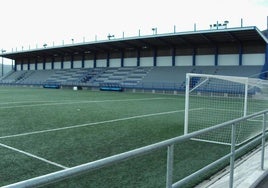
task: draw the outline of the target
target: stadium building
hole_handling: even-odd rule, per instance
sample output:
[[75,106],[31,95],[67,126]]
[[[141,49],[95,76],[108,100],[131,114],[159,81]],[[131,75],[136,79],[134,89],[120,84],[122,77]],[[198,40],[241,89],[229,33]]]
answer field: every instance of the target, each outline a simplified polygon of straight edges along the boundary
[[[148,182],[153,187],[179,187],[196,185],[204,180],[212,180],[211,174],[226,172],[230,174],[222,186],[215,185],[210,187],[233,187],[235,159],[239,158],[251,149],[262,150],[262,174],[267,175],[264,168],[264,154],[268,108],[267,108],[268,50],[268,31],[261,31],[256,27],[246,27],[228,28],[224,25],[216,25],[207,30],[159,34],[155,31],[153,35],[122,38],[115,38],[109,34],[108,40],[67,44],[60,46],[49,46],[44,43],[43,48],[9,52],[2,51],[1,57],[11,59],[13,63],[11,71],[0,78],[0,86],[29,86],[42,87],[34,90],[28,88],[21,93],[21,87],[3,87],[1,108],[2,109],[1,149],[8,149],[30,157],[53,167],[39,173],[33,162],[13,159],[13,154],[5,153],[1,164],[4,170],[11,160],[15,167],[9,175],[5,170],[3,177],[11,177],[11,180],[5,180],[6,187],[33,187],[56,183],[65,180],[62,187],[71,186],[81,183],[81,187],[120,187],[119,183],[133,187],[151,187],[143,184]],[[44,89],[43,88],[65,88],[114,91],[131,91],[128,93],[90,92],[79,92]],[[128,159],[134,159],[134,163],[125,164],[114,171],[113,167],[95,176],[86,173],[126,161]],[[185,93],[185,95],[165,95],[165,97],[151,97],[157,95],[148,93]],[[235,175],[238,184],[244,181]],[[147,159],[135,159],[148,154]],[[129,93],[131,92],[149,92],[145,94]],[[74,177],[73,182],[65,179]],[[256,172],[250,171],[248,177]],[[84,177],[75,179],[79,174]],[[261,149],[255,149],[261,143]],[[41,155],[53,161],[37,156]],[[20,172],[20,168],[28,170]],[[29,173],[33,169],[38,172]],[[255,165],[255,161],[248,166]],[[131,186],[130,179],[134,182]]]
[[109,36],[107,41],[82,42],[82,43],[59,46],[48,46],[44,44],[43,48],[37,49],[3,53],[1,57],[12,59],[14,63],[13,70],[0,79],[1,84],[16,85],[40,85],[46,87],[57,88],[67,86],[80,86],[90,88],[99,88],[111,90],[118,90],[151,91],[155,92],[159,91],[176,92],[185,90],[185,73],[200,73],[239,76],[260,77],[267,80],[268,62],[268,45],[267,32],[262,32],[256,27],[220,28],[216,27],[209,30],[186,32],[177,32],[165,34],[159,34],[155,33],[149,36],[140,36],[128,38],[123,38],[117,39]]

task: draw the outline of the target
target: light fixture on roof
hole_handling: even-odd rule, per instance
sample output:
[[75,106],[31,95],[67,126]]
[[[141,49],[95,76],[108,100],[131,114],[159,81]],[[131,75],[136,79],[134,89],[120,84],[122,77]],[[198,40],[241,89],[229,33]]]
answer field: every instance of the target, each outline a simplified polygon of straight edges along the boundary
[[224,21],[224,23],[219,23],[218,20],[215,24],[211,24],[210,27],[211,31],[213,29],[219,30],[217,29],[227,29],[227,24],[228,26],[229,21],[225,20],[227,21]]
[[227,21],[226,19],[223,24],[223,27],[224,25],[226,29],[227,27],[227,26],[229,23],[228,19]]
[[156,35],[157,35],[157,27],[153,27],[155,28],[152,28],[153,34]]
[[46,48],[47,46],[46,42],[44,45],[43,43],[43,47]]
[[110,39],[116,37],[114,35],[108,34],[107,38],[109,39],[107,40],[112,40]]

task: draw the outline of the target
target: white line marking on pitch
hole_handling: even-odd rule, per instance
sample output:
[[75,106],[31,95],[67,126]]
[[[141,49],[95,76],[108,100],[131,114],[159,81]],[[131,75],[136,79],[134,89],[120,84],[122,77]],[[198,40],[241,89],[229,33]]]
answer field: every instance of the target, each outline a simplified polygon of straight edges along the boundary
[[110,100],[94,101],[80,101],[70,102],[66,102],[62,103],[64,102],[53,103],[39,104],[20,105],[16,106],[8,106],[0,107],[0,109],[5,109],[18,108],[31,107],[44,106],[61,105],[77,104],[84,103],[96,103],[113,102],[123,102],[138,101],[142,101],[147,100],[145,101],[152,100],[156,100],[171,99],[169,98],[143,98],[141,99],[128,99],[114,100]]
[[39,160],[52,165],[59,167],[63,169],[67,169],[68,167],[62,165],[48,160],[41,157],[39,157],[30,153],[23,151],[7,145],[0,143],[0,147],[1,146],[8,149],[21,153],[28,156]]
[[[0,139],[11,138],[15,137],[31,135],[36,134],[51,132],[63,130],[70,129],[78,128],[83,127],[97,125],[101,124],[110,123],[116,122],[123,121],[140,118],[155,116],[162,115],[171,114],[173,113],[184,112],[184,110],[175,110],[177,111],[172,111],[164,112],[149,114],[135,116],[122,118],[117,119],[109,120],[98,122],[89,123],[85,124],[75,125],[66,127],[51,129],[44,130],[38,131],[28,132],[19,134],[11,135],[4,136],[0,137]],[[192,109],[189,111],[201,110],[204,108],[197,108],[196,109]]]
[[13,101],[0,103],[0,105],[4,105],[17,104],[33,103],[54,103],[59,101],[29,101],[25,100],[27,101]]
[[4,102],[0,103],[0,105],[4,105],[17,104],[37,103],[57,103],[62,102],[60,103],[67,102],[83,102],[80,100],[68,100],[52,101],[51,100],[49,101],[33,100],[25,100],[23,101],[14,101]]

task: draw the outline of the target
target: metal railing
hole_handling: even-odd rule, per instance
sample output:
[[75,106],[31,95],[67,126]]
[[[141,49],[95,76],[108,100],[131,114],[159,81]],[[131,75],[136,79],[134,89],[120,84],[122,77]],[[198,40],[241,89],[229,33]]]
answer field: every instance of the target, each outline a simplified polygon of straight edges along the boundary
[[[229,187],[232,188],[234,183],[234,165],[236,154],[237,154],[247,148],[251,145],[261,140],[262,141],[261,148],[261,163],[260,168],[264,171],[264,151],[265,147],[266,127],[268,109],[247,116],[236,119],[210,127],[205,129],[180,136],[160,142],[126,152],[91,162],[70,168],[34,178],[16,183],[5,186],[6,188],[23,187],[34,187],[41,186],[53,183],[81,174],[99,169],[117,163],[158,150],[162,148],[167,148],[167,160],[166,183],[166,188],[173,188],[180,187],[191,181],[194,178],[200,175],[218,165],[224,161],[229,158],[230,160],[230,172]],[[177,182],[173,183],[174,147],[175,144],[179,144],[205,133],[217,130],[227,126],[232,126],[231,137],[231,152],[223,157],[206,166],[192,174]],[[236,124],[258,116],[263,116],[262,125],[262,131],[259,136],[255,138],[243,146],[236,150],[235,146]]]

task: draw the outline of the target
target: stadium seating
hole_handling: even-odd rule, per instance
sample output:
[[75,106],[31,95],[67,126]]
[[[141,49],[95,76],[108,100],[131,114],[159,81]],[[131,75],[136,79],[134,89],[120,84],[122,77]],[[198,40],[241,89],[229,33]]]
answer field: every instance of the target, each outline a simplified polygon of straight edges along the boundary
[[171,90],[184,91],[185,87],[185,79],[186,73],[195,73],[221,75],[258,77],[259,76],[262,66],[179,66],[173,67],[169,67],[128,67],[106,68],[108,67],[100,68],[87,68],[69,69],[47,70],[34,70],[12,71],[0,81],[0,83],[5,84],[39,85],[78,85],[92,87],[99,87],[113,85],[119,86],[123,88],[134,88],[158,90]]

